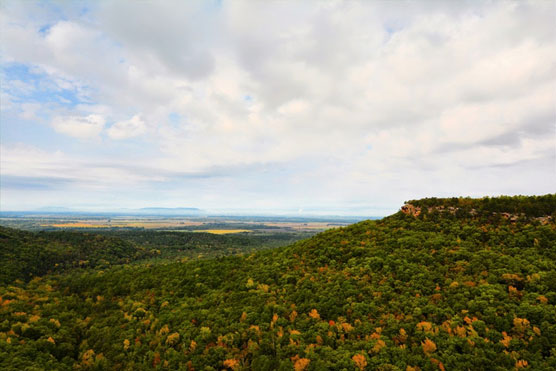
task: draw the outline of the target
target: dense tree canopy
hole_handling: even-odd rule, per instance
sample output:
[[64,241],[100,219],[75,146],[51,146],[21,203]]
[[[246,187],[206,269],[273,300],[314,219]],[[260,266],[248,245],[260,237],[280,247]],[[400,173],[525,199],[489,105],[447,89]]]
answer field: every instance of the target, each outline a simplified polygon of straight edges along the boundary
[[[4,369],[112,369],[135,370],[150,369],[221,370],[365,370],[498,370],[520,368],[549,370],[556,369],[556,225],[553,218],[536,219],[544,214],[510,202],[506,208],[497,206],[496,212],[524,213],[520,220],[492,217],[482,213],[421,212],[417,217],[400,212],[378,221],[367,221],[328,231],[289,246],[256,252],[245,256],[231,256],[165,264],[119,265],[102,271],[93,269],[47,276],[24,283],[20,281],[0,288],[0,366]],[[545,199],[512,199],[543,209],[542,202],[553,202],[553,195]],[[453,206],[426,199],[416,206]],[[490,200],[472,201],[485,208]],[[546,215],[555,211],[546,207]]]

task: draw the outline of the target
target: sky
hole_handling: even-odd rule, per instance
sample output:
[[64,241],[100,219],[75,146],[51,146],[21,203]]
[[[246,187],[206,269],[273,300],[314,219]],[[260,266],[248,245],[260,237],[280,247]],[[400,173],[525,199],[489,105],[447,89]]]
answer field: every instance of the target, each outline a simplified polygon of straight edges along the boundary
[[0,210],[32,210],[53,206],[87,210],[152,207],[196,207],[208,210],[236,210],[241,212],[354,215],[386,215],[398,209],[405,200],[427,197],[482,196],[555,193],[556,184],[556,1],[389,2],[385,1],[88,1],[2,1],[0,7],[1,114]]

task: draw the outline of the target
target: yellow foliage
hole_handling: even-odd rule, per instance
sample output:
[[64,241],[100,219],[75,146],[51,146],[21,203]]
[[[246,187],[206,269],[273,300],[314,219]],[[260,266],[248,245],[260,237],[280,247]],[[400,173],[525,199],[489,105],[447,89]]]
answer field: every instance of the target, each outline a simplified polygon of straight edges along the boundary
[[124,350],[128,350],[128,349],[130,345],[130,341],[127,339],[126,338],[123,342],[124,346]]
[[465,337],[466,335],[466,330],[464,326],[458,326],[455,328],[455,332],[457,336],[461,337]]
[[257,287],[257,289],[262,291],[266,293],[270,292],[269,291],[270,286],[266,284],[258,284]]
[[351,324],[347,323],[342,323],[341,325],[343,330],[346,332],[349,332],[353,330],[354,328]]
[[424,353],[428,355],[431,353],[435,352],[437,348],[435,343],[431,340],[427,338],[426,337],[425,341],[421,342],[422,350],[423,348]]
[[541,332],[539,328],[535,326],[533,328],[533,332],[538,336],[542,335],[541,334]]
[[227,359],[223,361],[223,366],[229,368],[233,370],[235,370],[239,368],[239,361],[235,359]]
[[301,333],[300,331],[292,329],[291,331],[290,329],[290,334],[293,335],[300,335]]
[[51,318],[49,321],[49,322],[53,323],[56,327],[60,327],[61,325],[59,321],[59,320]]
[[521,318],[516,318],[518,317],[514,318],[513,323],[516,330],[517,331],[521,333],[522,333],[529,327],[530,323],[527,319]]
[[247,313],[245,312],[243,312],[240,318],[241,323],[242,322],[246,320],[247,318]]
[[459,283],[457,281],[453,281],[449,286],[451,288],[455,288],[459,286]]
[[82,358],[82,364],[83,364],[87,366],[91,366],[93,362],[93,358],[95,353],[94,350],[90,349],[83,353]]
[[296,360],[294,364],[294,370],[297,371],[301,371],[305,370],[308,366],[310,362],[310,359],[304,358],[300,358]]
[[379,351],[386,346],[385,342],[384,341],[379,339],[375,345],[373,346],[372,351],[375,353],[381,352]]
[[420,322],[416,325],[417,329],[424,332],[428,334],[435,334],[437,331],[437,329],[434,329],[432,323],[424,321]]
[[362,354],[355,354],[352,358],[356,366],[359,370],[364,370],[367,365],[366,357]]
[[317,310],[316,309],[312,309],[310,313],[309,314],[310,317],[314,319],[320,319],[320,316]]
[[406,371],[418,371],[421,369],[417,366],[409,366],[409,365],[406,367]]
[[502,275],[502,278],[507,281],[516,281],[518,282],[523,280],[523,279],[520,275],[516,274],[511,274],[507,273]]
[[160,336],[161,335],[165,335],[169,333],[169,329],[168,325],[164,325],[159,331]]
[[293,322],[294,322],[298,314],[295,310],[293,310],[290,315],[290,321]]
[[166,340],[166,344],[171,345],[172,345],[176,344],[179,340],[180,336],[179,333],[176,332],[169,335],[168,336]]
[[190,347],[189,347],[191,351],[194,351],[196,349],[197,345],[197,344],[193,339],[190,344]]

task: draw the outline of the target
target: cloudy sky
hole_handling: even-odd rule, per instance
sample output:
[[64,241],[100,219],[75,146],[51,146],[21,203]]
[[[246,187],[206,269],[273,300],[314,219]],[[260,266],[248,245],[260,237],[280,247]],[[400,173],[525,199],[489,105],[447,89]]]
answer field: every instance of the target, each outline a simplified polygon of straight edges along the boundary
[[556,2],[439,2],[243,1],[140,1],[42,2],[6,0],[1,2],[1,210],[26,210],[52,206],[99,210],[126,207],[196,207],[214,210],[382,215],[397,209],[404,200],[429,196],[470,196],[553,193],[556,189]]

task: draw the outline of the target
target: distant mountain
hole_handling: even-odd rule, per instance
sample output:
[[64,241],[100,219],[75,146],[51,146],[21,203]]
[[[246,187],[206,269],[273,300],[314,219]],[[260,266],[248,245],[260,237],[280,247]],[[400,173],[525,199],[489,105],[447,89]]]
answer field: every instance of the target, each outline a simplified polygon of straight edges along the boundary
[[187,207],[173,208],[151,207],[149,208],[131,209],[128,211],[141,215],[161,215],[165,216],[169,215],[190,216],[194,216],[199,215],[203,213],[201,209],[195,208],[185,208]]
[[184,207],[174,208],[164,208],[160,207],[142,208],[136,209],[126,208],[100,211],[84,210],[63,207],[51,206],[43,207],[36,210],[24,211],[1,211],[0,216],[37,215],[49,215],[53,214],[70,215],[82,215],[129,216],[198,216],[207,214],[203,210],[196,208],[188,208]]

